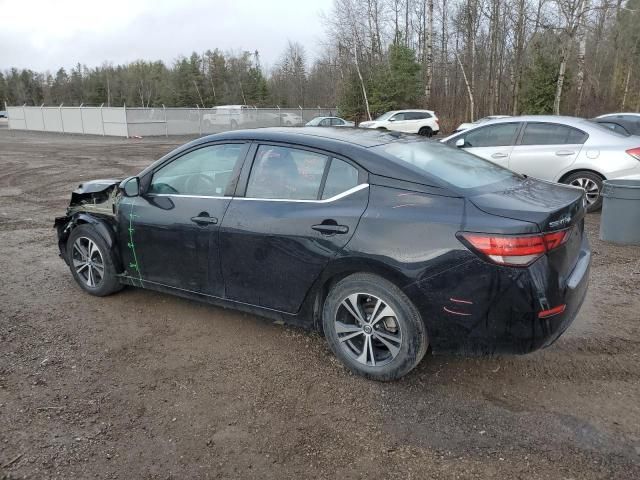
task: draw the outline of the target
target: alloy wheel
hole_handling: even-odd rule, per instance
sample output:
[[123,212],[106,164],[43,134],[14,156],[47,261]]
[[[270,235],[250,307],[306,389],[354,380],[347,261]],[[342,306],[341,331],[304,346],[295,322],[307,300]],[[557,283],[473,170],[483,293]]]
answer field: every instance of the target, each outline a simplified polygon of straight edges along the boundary
[[365,293],[355,293],[346,297],[341,303],[336,313],[334,326],[340,346],[347,354],[361,364],[368,366],[383,366],[391,362],[399,354],[403,339],[400,323],[393,309],[381,299],[371,294]]
[[88,286],[92,288],[96,288],[102,283],[104,276],[104,262],[102,254],[94,241],[86,237],[78,237],[73,244],[72,258],[73,266],[79,278]]
[[586,194],[586,200],[588,205],[591,205],[597,202],[600,195],[600,189],[597,183],[593,179],[583,177],[579,177],[574,180],[570,183],[573,186],[577,186],[585,190]]

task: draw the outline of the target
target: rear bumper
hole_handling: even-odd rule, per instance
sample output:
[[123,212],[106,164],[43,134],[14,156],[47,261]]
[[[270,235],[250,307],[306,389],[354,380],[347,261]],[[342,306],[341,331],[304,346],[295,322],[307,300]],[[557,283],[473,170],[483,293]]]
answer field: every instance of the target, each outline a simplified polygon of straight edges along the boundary
[[[405,291],[416,303],[426,325],[433,353],[453,353],[471,355],[500,354],[525,354],[548,346],[555,342],[572,323],[579,311],[587,293],[591,259],[591,252],[585,235],[575,266],[567,277],[563,278],[552,271],[546,258],[542,258],[526,269],[508,268],[491,265],[479,259],[473,259],[436,277],[413,285]],[[545,318],[539,318],[539,312],[565,304],[564,312]]]

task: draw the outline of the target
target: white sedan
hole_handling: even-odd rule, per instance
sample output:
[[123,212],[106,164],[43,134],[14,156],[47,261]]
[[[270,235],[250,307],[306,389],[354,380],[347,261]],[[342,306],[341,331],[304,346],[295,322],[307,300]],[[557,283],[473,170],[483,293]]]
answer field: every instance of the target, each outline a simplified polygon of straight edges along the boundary
[[335,127],[354,127],[354,122],[351,122],[338,117],[324,116],[320,116],[312,119],[311,121],[307,122],[305,126]]

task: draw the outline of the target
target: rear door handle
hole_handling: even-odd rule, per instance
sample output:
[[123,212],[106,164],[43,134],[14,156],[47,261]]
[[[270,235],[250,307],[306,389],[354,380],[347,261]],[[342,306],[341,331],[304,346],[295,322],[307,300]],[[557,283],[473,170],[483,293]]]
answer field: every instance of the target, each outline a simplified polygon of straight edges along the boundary
[[493,154],[492,153],[491,157],[496,159],[501,158],[505,158],[509,155],[508,154],[500,152],[497,152]]
[[218,223],[218,218],[209,216],[206,212],[202,212],[197,216],[192,217],[190,220],[198,225],[203,226],[211,224],[215,224],[214,225]]
[[575,151],[567,150],[560,150],[555,152],[555,154],[558,156],[569,156],[575,154]]
[[318,224],[311,227],[312,229],[317,231],[324,235],[346,234],[349,230],[348,226],[344,225],[332,224],[324,223],[322,224]]

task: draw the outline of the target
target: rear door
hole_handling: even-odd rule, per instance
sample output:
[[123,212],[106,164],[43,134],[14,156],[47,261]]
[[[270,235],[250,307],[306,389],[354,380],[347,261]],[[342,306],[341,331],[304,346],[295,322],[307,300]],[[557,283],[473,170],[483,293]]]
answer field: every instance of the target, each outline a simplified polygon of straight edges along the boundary
[[471,130],[453,138],[447,142],[450,145],[455,146],[460,139],[463,139],[464,145],[460,147],[473,154],[497,164],[508,168],[509,164],[509,159],[519,132],[521,128],[521,122],[509,122],[489,125]]
[[588,136],[585,132],[569,126],[548,122],[526,122],[516,146],[512,150],[508,166],[512,170],[518,173],[550,181],[554,181],[558,173],[566,169],[574,163]]
[[368,189],[366,173],[344,158],[337,158],[325,152],[286,145],[265,143],[254,146],[244,167],[236,194],[229,206],[221,227],[221,262],[227,298],[240,302],[292,313],[298,311],[309,289],[332,257],[343,248],[352,236],[368,202]]

